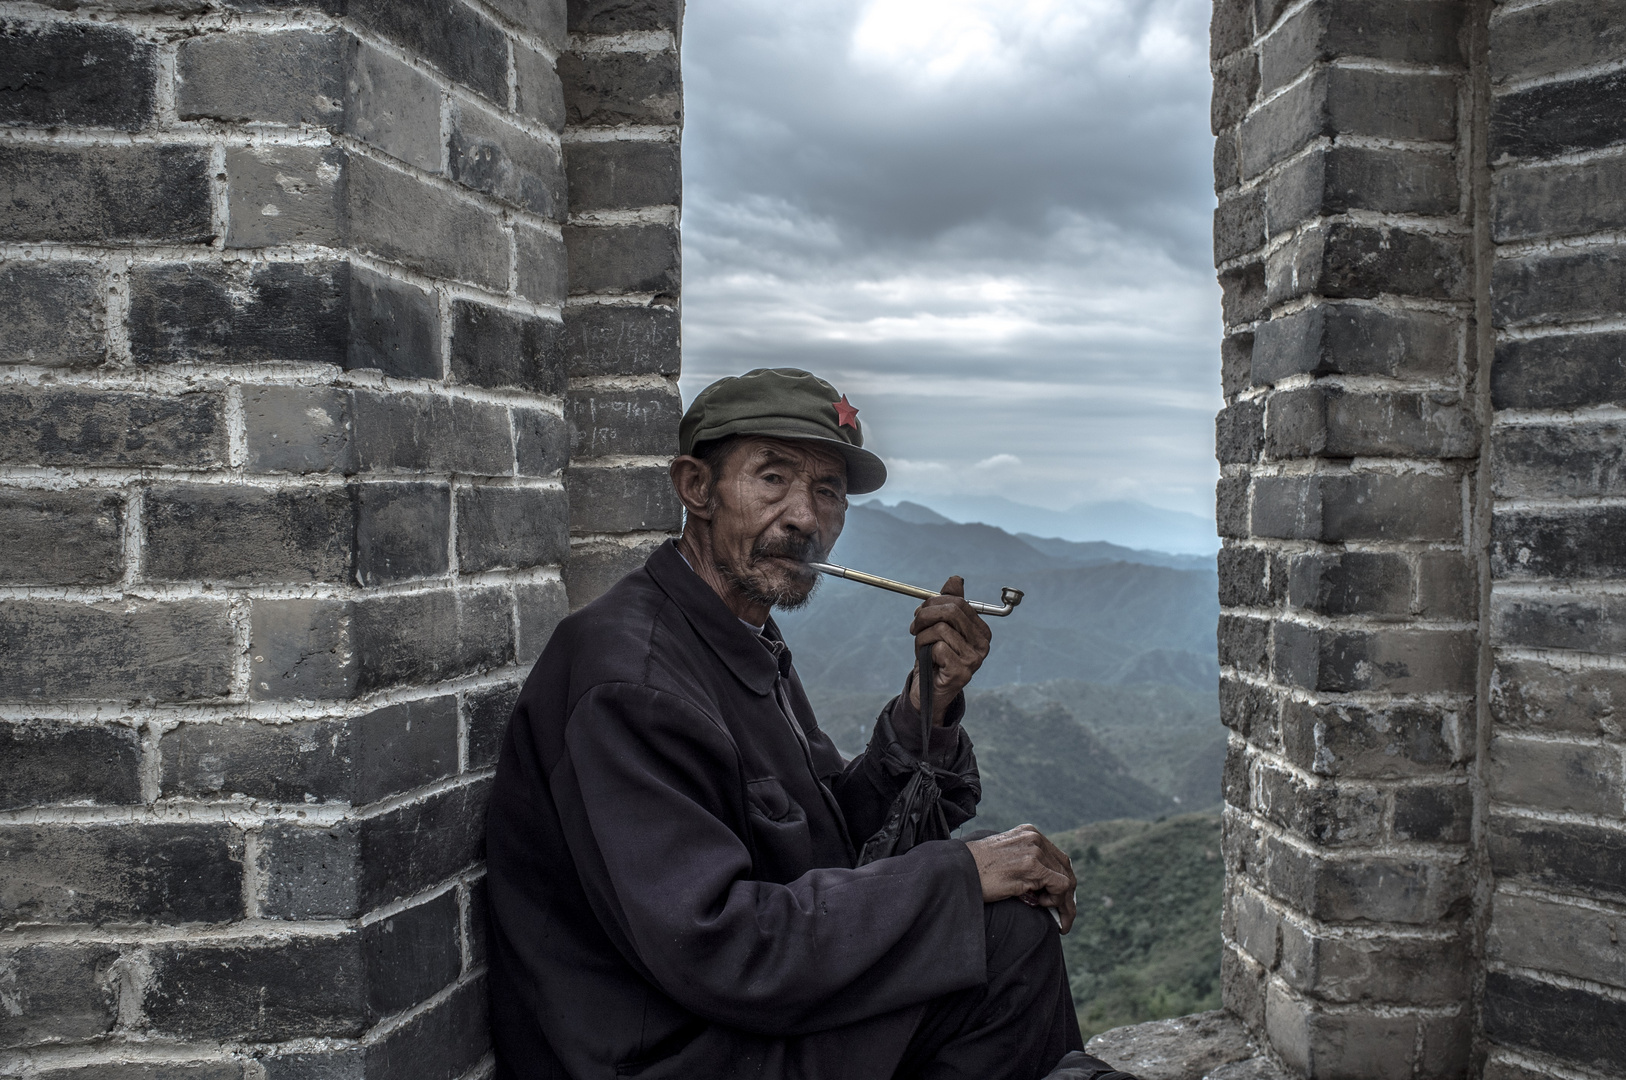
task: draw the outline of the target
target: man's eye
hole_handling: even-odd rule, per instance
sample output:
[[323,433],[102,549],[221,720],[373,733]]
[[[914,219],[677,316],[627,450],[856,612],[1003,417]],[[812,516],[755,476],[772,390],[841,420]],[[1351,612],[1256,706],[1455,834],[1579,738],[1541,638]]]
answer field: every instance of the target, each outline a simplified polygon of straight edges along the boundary
[[766,473],[761,477],[764,482],[776,484],[783,482],[783,478],[780,474],[774,473]]

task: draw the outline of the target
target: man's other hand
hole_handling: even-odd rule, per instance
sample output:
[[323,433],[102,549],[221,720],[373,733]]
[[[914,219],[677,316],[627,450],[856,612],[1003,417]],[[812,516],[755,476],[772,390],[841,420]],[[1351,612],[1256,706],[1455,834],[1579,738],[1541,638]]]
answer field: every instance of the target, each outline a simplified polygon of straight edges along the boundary
[[1016,897],[1025,897],[1038,906],[1056,909],[1060,917],[1060,927],[1064,934],[1070,930],[1076,911],[1074,893],[1076,882],[1070,859],[1033,825],[1024,824],[1002,833],[966,843],[976,862],[985,903]]
[[[991,631],[985,621],[971,609],[964,598],[964,583],[961,577],[953,576],[948,579],[939,595],[923,602],[916,611],[910,629],[917,646],[931,643],[935,678],[933,686],[933,724],[941,724],[953,700],[968,683],[987,657],[991,644]],[[910,684],[910,702],[918,711],[920,702],[918,672]]]

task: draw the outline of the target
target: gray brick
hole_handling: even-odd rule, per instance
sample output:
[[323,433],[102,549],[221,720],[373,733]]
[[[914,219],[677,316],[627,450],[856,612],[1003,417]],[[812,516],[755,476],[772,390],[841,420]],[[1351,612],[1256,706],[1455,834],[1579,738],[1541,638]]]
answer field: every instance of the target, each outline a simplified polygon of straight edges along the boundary
[[1594,909],[1527,895],[1499,892],[1495,895],[1487,942],[1487,955],[1507,965],[1548,971],[1626,989],[1626,969],[1621,965],[1620,920],[1601,915]]
[[1292,5],[1292,0],[1254,0],[1253,23],[1256,34],[1261,35],[1271,32],[1284,11]]
[[1463,62],[1458,43],[1463,14],[1459,4],[1434,0],[1315,0],[1289,17],[1259,46],[1263,91],[1268,94],[1286,84],[1312,64],[1350,57],[1435,66],[1455,65]]
[[1222,393],[1228,398],[1252,386],[1252,357],[1256,334],[1250,332],[1224,336],[1221,343]]
[[350,393],[330,387],[250,387],[243,390],[248,466],[254,472],[283,471],[296,473],[353,472],[355,445]]
[[1211,131],[1215,136],[1240,121],[1257,100],[1260,86],[1259,56],[1250,49],[1235,53],[1214,65],[1210,115]]
[[1234,327],[1264,318],[1268,315],[1265,267],[1263,260],[1251,262],[1222,271],[1217,277],[1222,290],[1222,314],[1226,327]]
[[1210,36],[1210,51],[1211,61],[1215,61],[1249,45],[1253,38],[1253,0],[1216,0],[1211,9]]
[[53,261],[0,263],[0,364],[26,364],[50,369],[101,365],[106,356],[102,333],[106,314],[99,269],[93,264]]
[[1619,817],[1626,806],[1626,784],[1623,780],[1622,750],[1614,747],[1605,748],[1589,744],[1518,738],[1501,734],[1491,740],[1489,751],[1488,787],[1492,798],[1501,803],[1554,811],[1582,813]]
[[1264,968],[1241,955],[1234,945],[1226,944],[1221,955],[1221,992],[1224,1008],[1235,1015],[1254,1030],[1263,1029],[1265,981],[1268,973]]
[[562,323],[557,320],[527,316],[471,301],[460,300],[453,303],[450,371],[455,382],[487,387],[513,387],[550,395],[564,392],[566,378]]
[[418,1013],[367,1047],[366,1076],[413,1077],[425,1080],[452,1080],[475,1069],[490,1052],[488,997],[484,974],[455,987],[445,998]]
[[1469,719],[1455,710],[1431,704],[1399,702],[1381,706],[1339,703],[1311,704],[1289,700],[1282,719],[1283,756],[1299,767],[1323,775],[1384,779],[1441,774],[1457,768],[1471,752],[1471,746],[1459,746],[1458,740],[1471,733]]
[[1279,680],[1308,690],[1334,692],[1381,691],[1403,693],[1470,692],[1473,686],[1477,649],[1474,632],[1399,628],[1368,630],[1340,630],[1279,621],[1273,631],[1271,670]]
[[435,296],[414,286],[354,266],[350,275],[348,346],[344,363],[348,369],[375,368],[392,377],[439,380],[443,374],[439,305]]
[[0,585],[69,585],[115,582],[123,573],[122,538],[123,499],[109,492],[92,488],[63,491],[12,488],[0,491],[0,545],[7,553],[0,565]]
[[1273,235],[1293,228],[1302,222],[1355,210],[1436,216],[1456,214],[1460,203],[1455,160],[1449,153],[1342,146],[1334,146],[1304,154],[1267,183],[1265,202],[1266,229]]
[[1561,1056],[1590,1065],[1603,1075],[1619,1075],[1626,1067],[1626,1002],[1576,988],[1560,986],[1509,973],[1491,972],[1486,978],[1483,1025],[1487,1035],[1497,1043]]
[[512,43],[515,77],[515,107],[518,112],[556,132],[563,132],[566,117],[563,86],[553,61],[546,55],[516,40]]
[[1271,767],[1267,759],[1258,762],[1251,770],[1251,804],[1244,802],[1257,815],[1289,833],[1324,847],[1369,846],[1383,839],[1388,806],[1380,791],[1373,786],[1359,783],[1305,782],[1288,772]]
[[512,661],[514,648],[511,604],[506,589],[462,589],[369,597],[362,600],[257,600],[251,610],[251,696],[258,700],[348,698],[397,685],[423,685],[499,667]]
[[358,823],[360,880],[359,893],[364,910],[409,895],[461,872],[483,857],[486,808],[490,793],[491,780],[482,779],[466,785],[454,787]]
[[1547,76],[1616,60],[1626,53],[1626,4],[1618,0],[1569,0],[1511,12],[1501,11],[1489,23],[1489,55],[1492,82]]
[[569,559],[564,569],[564,579],[571,611],[578,610],[606,591],[628,573],[641,568],[660,540],[646,540],[633,544],[623,544],[612,541],[600,541],[572,546]]
[[356,458],[359,469],[382,472],[399,470],[467,473],[477,475],[510,475],[514,469],[514,450],[507,409],[497,405],[432,395],[412,395],[358,390],[353,393],[352,409]]
[[1403,616],[1412,614],[1414,606],[1414,579],[1410,560],[1404,555],[1390,553],[1338,551],[1316,551],[1293,556],[1288,571],[1287,599],[1290,606],[1329,616],[1350,615]]
[[343,115],[345,35],[332,31],[284,30],[265,33],[220,32],[183,39],[179,46],[176,63],[176,108],[182,120],[205,119],[323,125],[338,122]]
[[1271,624],[1269,620],[1222,613],[1217,627],[1218,658],[1221,665],[1235,667],[1245,672],[1260,674],[1268,672],[1269,650]]
[[1249,479],[1245,476],[1223,477],[1216,483],[1216,522],[1218,535],[1227,538],[1240,538],[1249,534],[1249,514],[1250,492]]
[[57,804],[83,802],[127,804],[140,802],[141,747],[136,730],[120,725],[102,725],[50,720],[0,721],[0,758],[9,764],[0,776],[0,810]]
[[406,63],[385,54],[363,42],[351,40],[346,46],[343,130],[396,158],[433,174],[441,171],[442,144],[441,125],[441,91],[430,79]]
[[1496,170],[1493,179],[1494,238],[1500,242],[1617,230],[1626,227],[1626,160],[1615,158],[1575,165],[1513,167]]
[[[0,20],[0,70],[7,72],[7,92],[0,96],[0,125],[67,126],[137,130],[154,120],[158,47],[123,28],[92,23],[29,22]],[[86,78],[84,71],[94,65],[95,78]]]
[[102,944],[80,945],[53,943],[0,948],[0,971],[4,971],[7,988],[7,1007],[0,1015],[0,1047],[23,1047],[53,1042],[73,1042],[105,1035],[112,1030],[118,1019],[118,985],[121,974],[118,947]]
[[345,314],[349,267],[343,262],[324,261],[305,263],[207,264],[193,263],[151,264],[130,269],[129,338],[133,356],[138,363],[343,363],[345,334]]
[[268,488],[213,485],[156,486],[147,496],[142,517],[145,528],[144,573],[158,581],[210,581],[237,585],[270,582],[346,582],[351,575],[351,551],[355,528],[354,510],[347,490],[338,487]]
[[1542,84],[1493,99],[1489,122],[1489,153],[1493,163],[1508,158],[1543,158],[1606,147],[1626,140],[1626,114],[1620,107],[1626,96],[1626,72],[1613,71],[1590,77]]
[[261,882],[260,909],[263,917],[293,919],[320,917],[353,917],[360,914],[357,825],[349,821],[326,828],[314,828],[287,822],[274,822],[260,828],[257,867]]
[[1491,541],[1491,570],[1494,577],[1503,580],[1556,579],[1618,579],[1626,576],[1626,507],[1581,507],[1577,508],[1498,512],[1493,519]]
[[103,823],[83,825],[0,825],[0,856],[8,870],[0,886],[0,925],[84,923],[220,923],[242,918],[242,835],[225,824],[164,823]]
[[364,586],[443,575],[447,572],[451,505],[449,485],[433,483],[374,483],[351,485],[349,492],[355,511],[353,578]]
[[1262,477],[1253,482],[1252,528],[1256,536],[1334,541],[1373,540],[1455,541],[1461,537],[1463,511],[1459,483],[1454,477],[1423,474],[1352,473]]
[[560,55],[557,68],[564,87],[567,121],[572,126],[647,125],[681,125],[683,121],[683,96],[679,61],[676,52],[617,52],[582,54],[567,52]]
[[311,245],[342,246],[344,235],[344,173],[347,154],[335,147],[271,145],[228,149],[226,160],[229,216],[225,246],[232,248],[253,248],[282,245]]
[[675,295],[680,288],[681,254],[678,229],[664,225],[619,225],[615,226],[566,226],[563,231],[567,255],[569,288],[572,295],[596,293],[653,293]]
[[1242,123],[1240,135],[1241,171],[1246,178],[1256,176],[1317,138],[1338,135],[1357,135],[1391,139],[1448,142],[1456,137],[1456,81],[1449,76],[1356,69],[1336,67],[1319,71],[1256,110]]
[[1273,909],[1249,889],[1238,887],[1227,890],[1222,917],[1222,926],[1226,934],[1257,963],[1268,969],[1276,965],[1282,921]]
[[1492,593],[1492,634],[1499,645],[1572,650],[1608,655],[1626,651],[1626,598],[1576,590],[1523,596]]
[[643,305],[591,304],[568,308],[564,317],[571,375],[581,377],[615,374],[648,374],[677,375],[680,369],[680,318],[675,306],[659,304]]
[[1331,298],[1373,298],[1387,294],[1436,299],[1464,299],[1471,275],[1466,245],[1462,237],[1334,221],[1307,230],[1269,256],[1266,266],[1268,302],[1273,305],[1311,293]]
[[568,27],[571,32],[586,34],[613,34],[631,31],[666,30],[676,33],[680,30],[684,11],[683,0],[568,0]]
[[565,157],[565,168],[569,186],[569,203],[572,213],[681,204],[682,176],[679,145],[675,143],[638,141],[572,143]]
[[521,476],[548,477],[556,475],[568,464],[571,434],[569,424],[556,414],[540,409],[517,409],[513,409],[517,471]]
[[1293,1075],[1333,1075],[1375,1080],[1401,1080],[1418,1075],[1433,1077],[1433,1073],[1414,1073],[1415,1047],[1419,1040],[1419,1018],[1406,1014],[1376,1014],[1366,1011],[1330,1013],[1311,1007],[1309,1003],[1294,997],[1283,986],[1272,986],[1267,995],[1265,1033]]
[[1308,915],[1321,920],[1388,922],[1429,925],[1467,907],[1472,884],[1466,867],[1460,862],[1399,855],[1379,855],[1361,851],[1340,858],[1309,852],[1271,837],[1264,838],[1261,868],[1268,893]]
[[1214,260],[1216,266],[1262,247],[1266,239],[1263,189],[1256,188],[1221,200],[1214,213]]
[[1215,140],[1213,155],[1214,183],[1216,194],[1226,192],[1241,182],[1241,165],[1239,129],[1219,133]]
[[1265,403],[1260,398],[1238,402],[1223,409],[1216,417],[1216,456],[1221,465],[1257,462],[1265,443]]
[[365,1004],[365,970],[354,932],[330,937],[249,940],[245,942],[169,944],[151,950],[151,979],[144,1001],[144,1016],[153,1033],[187,1039],[239,1039],[258,1042],[280,1041],[296,1037],[357,1037],[371,1018]]
[[1572,733],[1596,737],[1609,737],[1618,734],[1622,708],[1626,706],[1626,673],[1603,669],[1573,671],[1532,660],[1502,659],[1495,660],[1491,677],[1489,700],[1491,715],[1499,728],[1550,733]]
[[1533,339],[1498,342],[1491,370],[1492,401],[1495,408],[1572,408],[1590,405],[1626,403],[1626,333],[1612,332],[1545,336]]
[[477,487],[458,491],[458,561],[461,572],[471,573],[501,568],[525,568],[561,564],[569,553],[570,507],[562,490]]
[[297,804],[335,800],[360,805],[429,783],[458,771],[456,700],[450,695],[390,705],[353,718],[265,724],[250,720],[184,724],[165,733],[160,744],[163,796],[208,799],[236,796]]
[[1443,377],[1455,372],[1459,350],[1459,332],[1453,319],[1421,312],[1384,309],[1366,305],[1315,303],[1296,313],[1266,322],[1257,329],[1250,363],[1253,385],[1267,385],[1297,374],[1326,375],[1332,374]]
[[1424,551],[1417,555],[1415,612],[1423,617],[1466,620],[1477,620],[1479,611],[1478,567],[1476,553],[1461,553],[1449,551]]
[[604,467],[574,465],[564,474],[571,508],[571,530],[573,534],[612,533],[646,530],[676,531],[681,525],[681,507],[665,468],[648,466]]
[[683,408],[681,399],[674,388],[633,390],[572,390],[567,399],[567,412],[572,433],[572,458],[589,458],[616,455],[675,455],[676,435]]
[[348,173],[348,208],[352,244],[360,249],[436,277],[453,278],[505,292],[509,277],[509,246],[499,218],[400,172],[366,158],[354,158]]
[[468,766],[471,770],[488,768],[496,764],[508,723],[517,701],[521,685],[517,683],[505,683],[466,693],[464,706],[467,719],[467,748]]
[[495,24],[468,6],[448,0],[350,0],[347,13],[360,24],[428,60],[450,78],[494,101],[507,104],[507,39]]
[[0,603],[0,650],[9,662],[0,668],[0,700],[25,701],[186,701],[221,697],[230,691],[234,647],[225,600],[132,601],[85,604],[46,600],[16,600]]
[[1223,723],[1253,745],[1272,750],[1279,749],[1281,730],[1280,717],[1281,707],[1276,695],[1266,688],[1222,675],[1220,679],[1219,692],[1220,715]]
[[567,13],[565,0],[491,0],[491,6],[501,14],[531,34],[557,49],[562,49],[567,41]]
[[1498,879],[1516,878],[1531,881],[1550,889],[1594,894],[1617,899],[1626,895],[1626,830],[1587,824],[1550,822],[1511,817],[1494,813],[1489,818],[1488,845],[1492,869]]
[[520,296],[539,304],[558,306],[564,303],[568,292],[567,269],[568,257],[563,239],[549,232],[522,222],[516,222],[514,228],[516,255],[516,290]]
[[214,236],[208,176],[208,150],[200,147],[146,145],[55,148],[13,144],[0,161],[0,239],[106,243],[145,241],[191,244],[209,241]]
[[449,176],[456,182],[541,217],[563,222],[566,215],[566,187],[563,163],[557,149],[536,136],[489,111],[454,101],[450,111],[451,127],[448,143]]
[[372,1015],[389,1015],[413,1007],[452,983],[461,971],[460,911],[456,889],[361,928],[361,950],[366,973],[367,1006]]
[[1621,295],[1626,294],[1626,248],[1610,247],[1575,253],[1541,254],[1498,261],[1492,272],[1493,321],[1497,327],[1517,327],[1550,323],[1612,317],[1619,311]]
[[464,954],[465,970],[473,970],[489,962],[488,934],[490,915],[488,878],[483,874],[466,887],[465,949]]
[[1267,451],[1272,458],[1430,457],[1448,459],[1478,456],[1477,430],[1471,406],[1457,392],[1360,392],[1319,385],[1272,394],[1266,415]]
[[1394,792],[1393,831],[1397,839],[1432,843],[1467,844],[1471,837],[1473,813],[1472,791],[1467,784],[1418,785],[1399,788]]
[[1405,1005],[1453,1005],[1467,998],[1472,964],[1467,942],[1460,937],[1444,941],[1399,937],[1331,937],[1309,934],[1297,924],[1283,922],[1280,973],[1289,987],[1323,1001],[1346,1003],[1392,1002]]
[[[565,585],[561,582],[541,582],[531,585],[517,586],[515,590],[516,606],[519,619],[519,632],[516,658],[522,669],[528,670],[546,646],[558,624],[570,611]],[[569,558],[576,558],[573,551]]]

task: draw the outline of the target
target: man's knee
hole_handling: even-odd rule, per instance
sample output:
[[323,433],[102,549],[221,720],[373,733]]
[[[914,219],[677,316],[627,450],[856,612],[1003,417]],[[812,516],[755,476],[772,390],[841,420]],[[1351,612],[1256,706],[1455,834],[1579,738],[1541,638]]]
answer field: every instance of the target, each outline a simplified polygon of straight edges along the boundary
[[985,935],[988,967],[991,972],[1030,962],[1059,963],[1061,954],[1058,928],[1048,909],[1030,906],[1018,899],[1012,898],[985,904]]

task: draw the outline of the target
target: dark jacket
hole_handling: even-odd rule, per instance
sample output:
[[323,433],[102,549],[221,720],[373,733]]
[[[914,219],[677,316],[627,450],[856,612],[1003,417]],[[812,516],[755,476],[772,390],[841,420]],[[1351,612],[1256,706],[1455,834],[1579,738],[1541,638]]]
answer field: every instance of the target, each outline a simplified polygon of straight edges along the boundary
[[[983,909],[975,863],[961,841],[940,841],[855,869],[855,850],[876,830],[907,775],[886,767],[881,750],[917,730],[918,716],[896,698],[883,714],[870,749],[848,764],[817,725],[782,645],[765,645],[687,565],[670,542],[602,597],[560,624],[521,693],[500,757],[487,828],[492,1026],[499,1077],[848,1077],[874,1080],[889,1077],[926,1000],[985,981]],[[932,758],[974,776],[969,740],[957,724],[933,732]],[[943,798],[952,826],[974,813],[975,788],[961,785]]]

